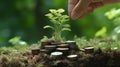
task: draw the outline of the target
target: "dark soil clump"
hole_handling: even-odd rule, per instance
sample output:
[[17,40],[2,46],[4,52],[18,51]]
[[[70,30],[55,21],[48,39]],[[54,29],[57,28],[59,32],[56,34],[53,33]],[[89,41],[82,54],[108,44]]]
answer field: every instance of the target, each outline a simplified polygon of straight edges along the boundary
[[[80,49],[78,48],[76,43],[72,41],[71,41],[64,43],[55,43],[54,40],[52,43],[48,42],[50,43],[44,42],[43,45],[38,49],[39,48],[35,49],[32,49],[30,53],[30,51],[28,52],[21,53],[12,57],[12,58],[6,55],[5,57],[5,55],[1,56],[0,61],[0,67],[120,67],[120,51],[115,50],[113,51],[114,50],[106,51],[102,51],[100,48],[96,50],[95,51],[93,47],[88,47],[84,49]],[[56,47],[55,45],[56,44]]]

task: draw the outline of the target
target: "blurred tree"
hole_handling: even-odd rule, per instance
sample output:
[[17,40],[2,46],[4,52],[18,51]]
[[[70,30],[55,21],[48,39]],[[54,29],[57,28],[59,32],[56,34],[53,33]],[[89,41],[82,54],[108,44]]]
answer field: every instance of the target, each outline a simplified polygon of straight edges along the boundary
[[[67,5],[68,0],[0,0],[0,46],[9,44],[7,43],[9,39],[15,36],[21,36],[25,41],[30,42],[32,43],[37,41],[41,39],[43,35],[47,35],[50,36],[51,34],[49,30],[44,30],[43,27],[44,26],[51,23],[49,21],[44,15],[49,12],[47,11],[51,8],[57,9],[62,8],[66,10],[66,15],[67,13]],[[94,13],[90,14],[83,18],[79,20],[72,20],[68,23],[71,25],[71,32],[64,32],[66,33],[62,35],[69,39],[73,39],[71,38],[75,35],[80,36],[85,36],[89,38],[95,37],[94,36],[95,32],[102,28],[104,26],[106,26],[108,30],[108,35],[110,31],[111,33],[112,28],[114,28],[115,27],[111,24],[113,23],[107,23],[112,21],[107,19],[104,15],[104,13],[114,7],[119,8],[120,6],[120,4],[115,4],[113,5],[109,5],[102,8],[97,9]]]
[[0,3],[1,8],[0,6],[1,13],[0,11],[1,15],[0,13],[1,16],[0,21],[0,34],[1,32],[0,39],[0,44],[2,45],[6,45],[9,39],[15,36],[20,36],[27,41],[31,42],[35,42],[34,41],[39,39],[38,35],[39,36],[38,30],[36,26],[37,24],[35,22],[35,10],[34,12],[36,5],[35,7],[36,3],[34,0],[10,0],[12,1],[5,0],[1,0]]

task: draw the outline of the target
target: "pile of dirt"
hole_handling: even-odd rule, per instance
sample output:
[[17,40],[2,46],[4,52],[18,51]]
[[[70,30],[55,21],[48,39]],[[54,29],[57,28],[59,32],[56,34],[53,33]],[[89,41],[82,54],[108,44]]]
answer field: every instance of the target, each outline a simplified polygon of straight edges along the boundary
[[112,50],[107,51],[103,51],[100,49],[94,50],[94,48],[92,47],[87,47],[83,49],[79,49],[75,41],[67,41],[63,43],[64,42],[60,43],[62,42],[46,41],[48,42],[42,42],[40,48],[34,48],[30,51],[25,52],[17,54],[17,55],[11,57],[6,55],[1,56],[0,59],[0,67],[120,67],[120,51],[114,50],[116,51],[110,51]]

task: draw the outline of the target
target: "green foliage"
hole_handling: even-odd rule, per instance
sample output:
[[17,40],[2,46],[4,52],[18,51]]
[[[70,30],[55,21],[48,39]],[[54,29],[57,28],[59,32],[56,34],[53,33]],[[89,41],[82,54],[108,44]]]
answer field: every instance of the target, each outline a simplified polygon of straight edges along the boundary
[[[9,38],[10,38],[17,35],[18,36],[24,37],[24,40],[27,40],[27,42],[31,43],[35,42],[40,39],[45,35],[46,35],[50,36],[51,35],[46,33],[49,33],[43,30],[43,26],[47,24],[46,21],[47,19],[43,16],[47,11],[50,8],[57,8],[57,9],[62,7],[63,8],[66,10],[67,10],[68,0],[23,0],[13,0],[9,1],[9,5],[7,0],[1,0],[0,3],[1,8],[0,9],[1,11],[0,16],[1,14],[0,23],[0,46],[10,45],[7,42]],[[104,17],[104,12],[105,12],[112,8],[116,7],[116,8],[120,6],[120,4],[116,4],[114,5],[109,6],[105,6],[102,8],[96,9],[94,13],[90,14],[88,14],[84,17],[79,20],[72,20],[68,22],[70,22],[72,31],[71,32],[67,32],[67,34],[71,40],[74,35],[81,36],[85,36],[89,38],[94,37],[96,30],[97,29],[99,28],[107,25],[107,26],[110,30],[111,32],[111,28],[112,28],[110,23],[107,23],[110,21]],[[67,15],[67,12],[66,13]]]
[[9,42],[10,43],[14,46],[17,45],[27,45],[27,43],[26,42],[21,40],[21,37],[17,36],[15,37],[10,39]]
[[108,19],[112,19],[117,18],[120,16],[120,9],[116,9],[114,8],[109,11],[105,13],[105,16],[109,17],[108,18]]
[[107,18],[114,21],[113,22],[113,23],[115,27],[114,28],[112,32],[112,36],[111,34],[112,39],[116,39],[114,40],[119,39],[120,39],[120,9],[117,9],[113,8],[113,9],[105,13],[105,16],[109,17]]
[[103,50],[103,51],[116,50],[120,50],[120,41],[114,41],[107,39],[102,39],[104,40],[98,39],[93,39],[87,40],[84,38],[75,38],[75,42],[76,41],[78,46],[79,46],[80,49],[84,49],[85,47],[89,47],[90,46],[95,48],[95,50],[99,49],[99,48]]
[[35,12],[38,12],[36,11],[35,11],[36,5],[38,2],[34,0],[23,0],[25,1],[19,0],[15,0],[9,1],[9,5],[7,1],[3,0],[1,0],[0,3],[1,8],[0,9],[1,10],[0,15],[1,15],[0,22],[0,42],[1,46],[0,44],[1,48],[3,46],[9,46],[8,39],[14,36],[19,36],[24,37],[24,40],[26,40],[31,43],[32,43],[37,40],[39,39],[39,34],[40,36],[38,29],[36,28],[37,26],[36,18],[34,17],[36,17]]
[[[18,51],[21,52],[25,51],[26,50],[30,47],[27,43],[28,42],[22,41],[20,36],[18,36],[11,38],[9,41],[9,43],[13,44],[11,45],[13,46],[9,48],[12,48],[13,52],[14,50],[18,52]],[[6,46],[6,48],[7,48],[7,47]]]
[[14,49],[6,47],[2,47],[1,49],[0,47],[0,55],[5,54],[9,55],[12,51]]
[[62,9],[57,9],[59,10],[53,9],[48,10],[51,12],[45,15],[46,16],[50,19],[51,23],[52,21],[53,26],[48,25],[44,26],[44,29],[49,28],[53,30],[54,32],[52,39],[53,37],[54,39],[59,41],[63,39],[62,38],[61,35],[63,31],[71,31],[69,27],[71,27],[66,23],[69,19],[69,16],[65,15],[63,15],[63,12],[66,10]]
[[106,32],[107,34],[107,29],[108,28],[104,27],[103,28],[96,32],[95,37],[102,37],[103,38],[107,36]]
[[42,37],[41,42],[47,41],[48,39],[48,37],[47,36],[43,36],[43,39]]
[[[78,45],[78,46],[80,49],[84,48],[88,46],[88,41],[84,38],[82,38],[74,37],[74,39]],[[89,46],[91,46],[90,44]]]

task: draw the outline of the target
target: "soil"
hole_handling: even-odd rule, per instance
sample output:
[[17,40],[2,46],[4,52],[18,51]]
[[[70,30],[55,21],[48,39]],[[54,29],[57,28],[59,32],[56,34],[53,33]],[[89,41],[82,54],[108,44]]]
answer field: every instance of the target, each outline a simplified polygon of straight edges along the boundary
[[[41,47],[39,49],[37,48],[33,50],[33,48],[30,53],[30,51],[21,53],[17,55],[12,57],[13,58],[9,58],[8,56],[3,55],[3,57],[1,57],[0,62],[0,67],[120,67],[120,51],[114,50],[116,51],[103,51],[100,49],[94,50],[94,48],[92,47],[88,47],[84,49],[82,49],[82,50],[78,48],[75,42],[71,44],[70,42],[68,43],[57,43],[55,48],[55,41],[54,44],[50,43],[44,42],[43,46],[41,43]],[[55,49],[57,49],[60,48],[62,49],[57,55],[58,50]],[[65,48],[70,49],[68,50],[64,50]],[[78,50],[73,50],[76,49]],[[55,52],[56,54],[54,54]]]

